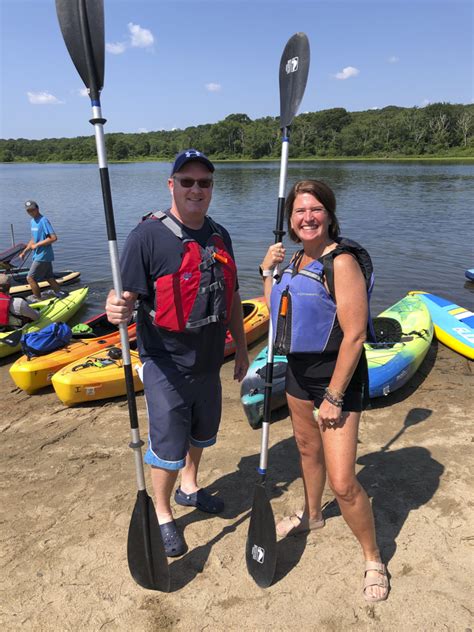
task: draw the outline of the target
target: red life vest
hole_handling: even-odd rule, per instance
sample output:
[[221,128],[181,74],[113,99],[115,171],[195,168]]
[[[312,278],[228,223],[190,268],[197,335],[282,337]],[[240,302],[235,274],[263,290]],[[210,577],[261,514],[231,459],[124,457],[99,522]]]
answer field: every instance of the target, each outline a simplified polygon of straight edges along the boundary
[[10,313],[9,309],[11,301],[11,297],[7,294],[0,292],[0,326],[5,326],[9,324],[9,319]]
[[218,227],[210,218],[206,218],[213,231],[204,248],[188,234],[164,212],[159,211],[146,217],[159,220],[183,243],[183,254],[181,264],[177,271],[157,278],[155,282],[155,310],[149,312],[155,325],[169,331],[180,332],[197,333],[202,326],[217,322],[229,323],[235,290],[237,272],[235,263],[227,249]]

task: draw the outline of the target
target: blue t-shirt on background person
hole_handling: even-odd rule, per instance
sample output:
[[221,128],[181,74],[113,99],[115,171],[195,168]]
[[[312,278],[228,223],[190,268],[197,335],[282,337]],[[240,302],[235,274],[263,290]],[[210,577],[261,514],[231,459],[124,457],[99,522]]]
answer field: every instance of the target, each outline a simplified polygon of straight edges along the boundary
[[[51,235],[55,234],[52,225],[46,217],[42,216],[36,219],[31,218],[31,232],[33,241],[37,243],[45,239]],[[51,244],[49,244],[44,246],[34,249],[32,257],[33,261],[39,261],[50,262],[54,261],[54,252]]]

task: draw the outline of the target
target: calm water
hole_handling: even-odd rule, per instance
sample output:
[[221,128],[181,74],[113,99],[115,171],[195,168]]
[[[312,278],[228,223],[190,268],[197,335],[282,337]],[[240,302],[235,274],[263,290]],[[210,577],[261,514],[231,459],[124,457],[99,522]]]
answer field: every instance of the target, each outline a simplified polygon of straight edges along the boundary
[[[288,171],[288,185],[301,178],[316,177],[327,181],[336,192],[342,234],[360,242],[370,251],[375,266],[376,284],[372,301],[374,315],[394,303],[412,289],[422,289],[444,296],[465,307],[473,309],[474,283],[465,282],[464,269],[474,267],[473,233],[474,171],[471,165],[459,164],[323,162],[313,163],[291,162]],[[55,247],[56,269],[80,269],[82,283],[91,286],[87,308],[80,315],[82,320],[102,309],[106,293],[111,284],[109,259],[98,172],[96,165],[14,164],[0,166],[0,251],[11,245],[10,224],[14,224],[15,241],[29,240],[29,218],[24,210],[23,201],[32,196],[52,223],[59,238]],[[232,236],[238,265],[242,298],[248,298],[261,294],[261,284],[257,269],[267,247],[273,240],[280,163],[259,163],[218,164],[210,215],[228,229]],[[169,194],[166,184],[170,166],[162,162],[110,165],[111,179],[119,247],[145,211],[169,207]]]

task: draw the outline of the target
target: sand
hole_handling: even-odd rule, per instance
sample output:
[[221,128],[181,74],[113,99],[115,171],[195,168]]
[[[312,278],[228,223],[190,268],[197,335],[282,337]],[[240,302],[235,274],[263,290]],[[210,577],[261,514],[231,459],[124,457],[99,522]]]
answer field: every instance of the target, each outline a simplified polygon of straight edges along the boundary
[[[406,388],[374,404],[361,420],[358,468],[360,479],[372,499],[381,549],[391,575],[392,592],[386,602],[368,606],[361,593],[363,564],[360,549],[326,488],[326,527],[307,536],[279,541],[276,577],[270,589],[258,589],[246,571],[245,545],[259,453],[260,433],[249,427],[239,403],[239,385],[232,380],[233,361],[223,365],[224,411],[218,443],[204,454],[200,482],[226,499],[225,514],[211,517],[194,509],[175,506],[178,523],[183,528],[190,550],[181,558],[169,561],[172,583],[170,594],[142,590],[130,577],[126,554],[127,531],[136,494],[133,454],[129,448],[128,409],[124,398],[66,409],[50,389],[31,397],[15,388],[8,375],[9,361],[0,366],[2,401],[1,429],[2,587],[0,622],[1,630],[136,630],[316,630],[320,631],[365,630],[437,630],[463,632],[472,627],[474,609],[471,592],[473,532],[472,515],[472,446],[473,388],[472,363],[435,342],[419,372]],[[281,410],[270,429],[269,487],[276,519],[301,506],[302,490],[296,451],[286,408]],[[146,419],[143,395],[138,397],[142,437],[146,437]],[[253,357],[262,344],[251,349]]]

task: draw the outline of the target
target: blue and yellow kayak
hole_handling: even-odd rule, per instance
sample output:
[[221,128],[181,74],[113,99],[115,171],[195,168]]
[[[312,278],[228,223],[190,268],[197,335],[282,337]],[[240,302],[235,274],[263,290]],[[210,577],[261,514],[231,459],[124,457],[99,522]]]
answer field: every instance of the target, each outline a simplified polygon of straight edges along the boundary
[[[418,296],[406,296],[378,315],[379,319],[396,322],[399,335],[390,340],[376,343],[364,343],[369,373],[369,398],[383,397],[399,389],[411,379],[418,369],[425,357],[431,344],[433,336],[433,324],[428,308]],[[253,429],[260,428],[263,418],[264,396],[267,353],[266,346],[251,364],[241,386],[241,402],[250,425]],[[275,355],[274,360],[274,368],[271,410],[277,409],[286,404],[285,388],[286,356]]]
[[474,313],[471,311],[456,304],[451,301],[439,296],[425,292],[413,291],[408,294],[418,296],[427,306],[434,324],[435,334],[438,340],[448,347],[461,354],[471,360],[474,360]]

